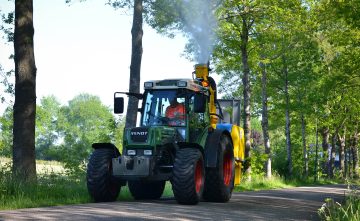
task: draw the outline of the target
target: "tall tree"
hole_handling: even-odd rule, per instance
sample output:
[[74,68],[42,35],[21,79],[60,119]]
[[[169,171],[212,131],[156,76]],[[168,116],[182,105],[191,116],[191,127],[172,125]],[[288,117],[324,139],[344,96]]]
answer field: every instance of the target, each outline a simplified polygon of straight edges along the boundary
[[[245,156],[247,160],[250,160],[251,154],[251,106],[250,101],[251,95],[250,78],[251,73],[250,69],[249,52],[251,49],[250,41],[250,36],[254,31],[255,20],[261,16],[263,12],[263,8],[259,7],[257,1],[244,1],[240,2],[236,1],[224,1],[222,8],[220,10],[220,20],[219,27],[220,25],[219,37],[222,39],[219,45],[219,50],[217,59],[221,60],[230,55],[230,56],[234,55],[234,57],[228,61],[234,62],[233,64],[224,70],[229,69],[235,70],[241,73],[244,105],[243,104],[245,142]],[[251,167],[248,163],[245,167],[247,175],[250,177],[251,171]],[[240,65],[236,63],[236,62],[242,63]],[[227,62],[227,66],[231,63]],[[240,54],[241,56],[236,55],[234,54]]]
[[[132,35],[132,47],[131,60],[130,73],[129,92],[134,93],[140,93],[140,75],[142,54],[143,52],[142,45],[143,29],[142,31],[143,21],[143,0],[134,0],[134,8],[133,21],[131,33]],[[125,128],[136,126],[137,116],[138,102],[139,102],[137,98],[133,96],[130,96],[128,102],[128,103]]]
[[267,72],[265,64],[262,62],[260,62],[260,66],[262,74],[261,82],[262,88],[262,121],[261,121],[263,133],[265,152],[267,155],[267,157],[265,165],[266,177],[271,179],[272,175],[272,170],[271,163],[272,159],[271,154],[270,139],[268,127],[268,105],[267,84]]
[[359,149],[358,151],[359,139],[360,133],[358,131],[358,126],[357,124],[355,131],[353,135],[353,142],[351,147],[352,155],[353,168],[354,174],[354,178],[359,178]]
[[285,104],[285,117],[286,121],[285,128],[286,144],[287,156],[287,160],[288,172],[289,176],[292,176],[293,167],[292,158],[292,152],[290,132],[290,104],[289,85],[289,72],[286,58],[285,54],[281,56],[282,60],[283,70],[282,70],[284,77],[284,84]]
[[33,0],[15,0],[15,18],[14,41],[14,53],[15,69],[15,92],[14,115],[13,138],[13,172],[20,178],[26,181],[31,181],[36,179],[35,146],[35,126],[36,104],[36,70],[34,54],[34,43],[33,38],[34,34],[33,19]]

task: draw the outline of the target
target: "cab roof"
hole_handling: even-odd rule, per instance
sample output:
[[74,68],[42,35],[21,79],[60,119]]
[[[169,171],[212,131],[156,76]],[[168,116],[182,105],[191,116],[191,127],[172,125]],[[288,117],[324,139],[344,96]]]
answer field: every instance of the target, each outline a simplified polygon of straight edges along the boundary
[[154,89],[174,89],[185,88],[195,92],[202,91],[207,91],[207,89],[201,85],[200,81],[192,79],[165,79],[163,80],[155,80],[144,82],[144,88],[145,90]]

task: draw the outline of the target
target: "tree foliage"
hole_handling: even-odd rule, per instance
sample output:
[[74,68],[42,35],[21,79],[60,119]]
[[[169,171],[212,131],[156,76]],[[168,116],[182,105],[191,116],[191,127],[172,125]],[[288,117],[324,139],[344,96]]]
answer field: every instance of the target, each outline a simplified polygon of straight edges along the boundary
[[[114,143],[121,151],[122,147],[122,137],[125,120],[121,118],[115,118],[108,107],[101,103],[100,99],[96,96],[88,94],[80,94],[69,101],[68,105],[62,105],[55,96],[51,96],[43,97],[37,106],[36,129],[36,143],[35,147],[37,159],[48,160],[57,160],[65,163],[66,170],[72,174],[82,173],[85,165],[92,150],[91,143],[102,142],[109,142]],[[12,144],[12,108],[9,106],[0,118],[0,155],[7,156],[11,156]]]
[[[250,79],[254,96],[251,100],[251,114],[257,116],[261,105],[259,97],[261,85],[260,76],[261,71],[259,63],[266,66],[269,121],[270,136],[273,149],[274,169],[283,175],[292,175],[298,177],[308,173],[326,173],[323,167],[316,172],[313,165],[317,164],[312,157],[315,156],[315,128],[330,127],[333,135],[337,128],[355,128],[358,121],[359,110],[358,106],[359,102],[358,96],[359,80],[358,70],[359,66],[358,57],[359,34],[355,18],[358,16],[347,11],[353,4],[349,2],[339,1],[280,1],[241,1],[236,3],[238,7],[232,11],[225,11],[220,18],[219,35],[218,45],[214,53],[216,69],[223,77],[220,86],[220,90],[228,92],[228,96],[239,96],[245,85],[240,80],[244,73],[241,48],[241,28],[241,20],[234,22],[234,17],[246,16],[239,9],[247,8],[247,17],[253,26],[249,30],[249,57]],[[286,131],[286,137],[278,136],[281,130]],[[352,125],[347,125],[347,119],[352,117]],[[311,163],[310,168],[306,167],[305,161]],[[320,160],[329,164],[325,158]]]

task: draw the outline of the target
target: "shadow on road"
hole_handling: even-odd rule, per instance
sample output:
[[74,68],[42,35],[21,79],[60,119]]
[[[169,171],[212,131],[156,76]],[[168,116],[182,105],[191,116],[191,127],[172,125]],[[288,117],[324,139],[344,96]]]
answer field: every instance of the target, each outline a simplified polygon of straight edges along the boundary
[[346,185],[331,185],[333,186],[310,187],[301,187],[288,189],[251,192],[234,193],[229,203],[221,203],[201,202],[195,206],[180,205],[172,198],[165,198],[153,201],[140,201],[87,204],[51,207],[26,209],[7,211],[0,211],[0,220],[128,220],[132,221],[139,220],[179,220],[183,221],[188,220],[257,220],[318,220],[317,210],[320,208],[326,198],[333,198],[337,201],[342,201],[344,197],[344,193],[346,189]]

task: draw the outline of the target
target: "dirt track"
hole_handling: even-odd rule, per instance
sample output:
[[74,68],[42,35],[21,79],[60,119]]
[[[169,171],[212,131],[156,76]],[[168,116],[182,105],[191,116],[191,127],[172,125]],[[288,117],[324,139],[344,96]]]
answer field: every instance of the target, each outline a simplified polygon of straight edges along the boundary
[[323,204],[325,198],[334,198],[338,201],[342,201],[344,197],[345,185],[331,185],[333,186],[311,187],[302,187],[289,189],[252,192],[234,193],[229,203],[217,203],[201,202],[195,206],[178,205],[174,199],[162,199],[154,201],[136,201],[105,203],[99,203],[41,208],[25,209],[9,211],[0,211],[0,220],[133,220],[208,220],[214,220],[218,221],[223,220],[319,220],[317,213],[318,208]]

